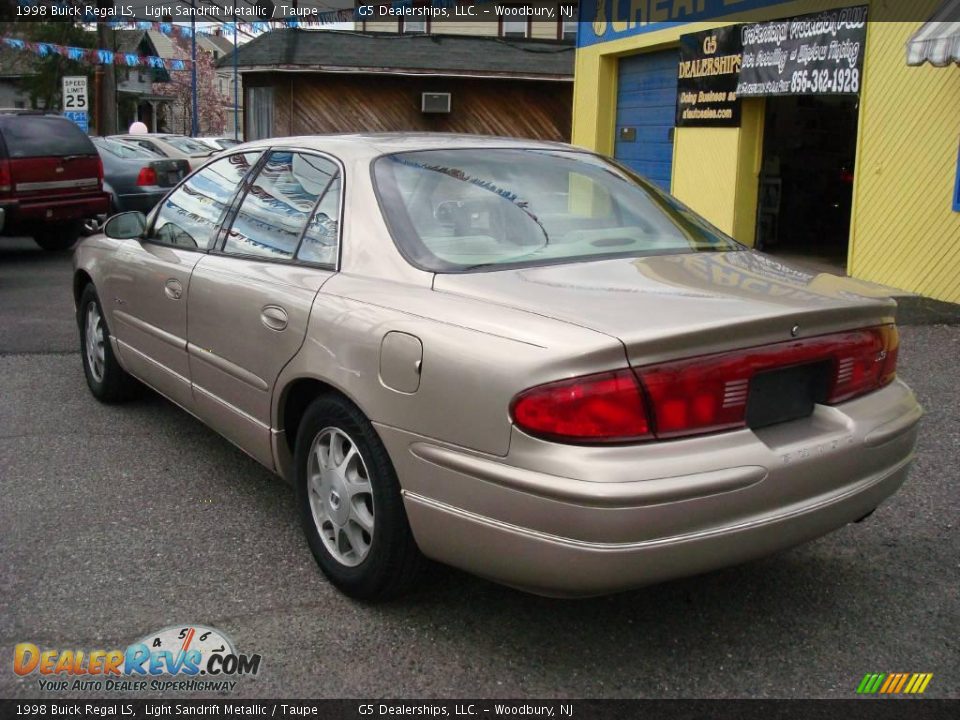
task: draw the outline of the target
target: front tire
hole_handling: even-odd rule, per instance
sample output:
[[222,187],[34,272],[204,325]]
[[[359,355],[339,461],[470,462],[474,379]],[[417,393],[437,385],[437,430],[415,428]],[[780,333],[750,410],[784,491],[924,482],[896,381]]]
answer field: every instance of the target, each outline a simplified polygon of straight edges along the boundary
[[304,532],[317,563],[332,583],[348,596],[364,600],[382,600],[400,595],[409,590],[418,578],[424,562],[409,527],[396,474],[385,448],[368,420],[353,404],[339,396],[321,396],[309,406],[299,426],[295,449],[298,501]]
[[110,340],[110,333],[106,323],[101,305],[92,282],[84,288],[78,305],[77,318],[80,334],[81,353],[84,371],[89,389],[98,400],[105,403],[116,403],[127,399],[135,394],[137,383],[120,365],[114,355]]
[[70,222],[57,224],[34,231],[34,240],[38,246],[44,250],[52,252],[61,252],[69,249],[78,241],[82,228],[82,222]]

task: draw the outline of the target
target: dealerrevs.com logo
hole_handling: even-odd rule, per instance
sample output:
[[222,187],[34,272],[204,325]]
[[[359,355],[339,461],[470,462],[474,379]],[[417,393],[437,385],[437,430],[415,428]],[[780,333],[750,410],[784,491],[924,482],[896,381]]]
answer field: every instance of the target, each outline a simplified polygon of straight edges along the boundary
[[84,691],[115,692],[160,691],[233,691],[239,677],[256,675],[260,671],[261,655],[237,653],[232,641],[222,632],[213,628],[193,624],[168,627],[150,634],[122,649],[42,649],[35,644],[27,642],[16,644],[14,651],[14,672],[20,676],[38,675],[38,688],[47,691]]

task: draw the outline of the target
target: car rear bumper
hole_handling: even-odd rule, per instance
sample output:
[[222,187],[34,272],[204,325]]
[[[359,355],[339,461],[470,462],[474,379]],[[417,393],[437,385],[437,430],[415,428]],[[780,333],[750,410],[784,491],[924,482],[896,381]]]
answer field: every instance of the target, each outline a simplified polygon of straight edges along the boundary
[[770,554],[822,535],[868,514],[902,485],[913,453],[921,411],[909,389],[899,382],[872,395],[835,408],[819,408],[811,418],[757,431],[744,431],[688,440],[615,448],[568,447],[536,441],[516,431],[508,457],[498,458],[415,438],[395,430],[377,427],[397,467],[409,520],[418,544],[427,556],[497,581],[544,595],[585,596],[608,593],[715,569]]
[[90,218],[108,212],[109,206],[109,197],[107,193],[98,193],[83,196],[66,198],[47,198],[15,201],[4,205],[5,223],[8,227],[26,228],[30,226]]

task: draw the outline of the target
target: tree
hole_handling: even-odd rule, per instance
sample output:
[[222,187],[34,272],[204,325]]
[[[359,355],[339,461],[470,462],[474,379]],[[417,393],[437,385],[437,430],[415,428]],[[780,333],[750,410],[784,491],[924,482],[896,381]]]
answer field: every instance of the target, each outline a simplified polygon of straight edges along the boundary
[[[153,83],[153,93],[173,98],[170,104],[169,131],[191,135],[192,85],[190,67],[190,40],[179,38],[174,38],[176,57],[187,61],[183,71],[169,71],[170,83]],[[226,120],[225,113],[216,86],[216,70],[212,53],[205,51],[197,47],[197,83],[199,131],[201,135],[214,135],[223,133]]]
[[[20,90],[30,98],[30,108],[60,111],[62,102],[61,80],[64,75],[86,75],[91,88],[94,68],[89,63],[73,61],[55,53],[51,53],[44,57],[30,55],[30,72],[25,75],[20,82]],[[88,48],[96,47],[96,35],[74,22],[25,22],[20,24],[4,23],[0,29],[6,30],[8,25],[18,30],[15,34],[25,40],[75,47]]]

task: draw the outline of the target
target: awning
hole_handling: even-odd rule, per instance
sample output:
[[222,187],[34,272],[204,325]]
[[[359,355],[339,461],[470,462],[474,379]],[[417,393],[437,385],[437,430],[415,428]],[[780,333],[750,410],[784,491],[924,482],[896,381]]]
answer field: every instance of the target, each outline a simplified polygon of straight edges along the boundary
[[934,14],[911,38],[907,44],[907,65],[918,66],[928,61],[934,66],[943,67],[953,63],[960,63],[960,0],[945,0],[943,4]]

